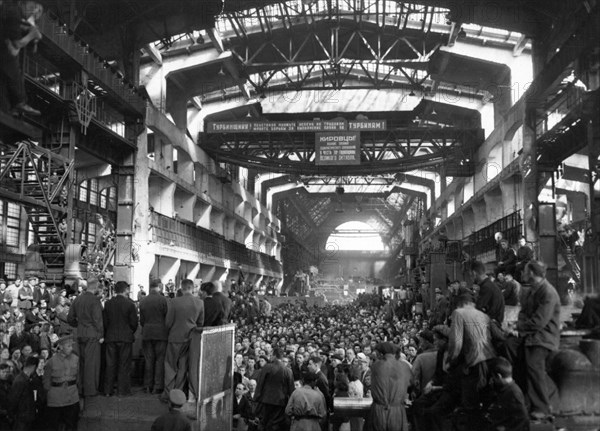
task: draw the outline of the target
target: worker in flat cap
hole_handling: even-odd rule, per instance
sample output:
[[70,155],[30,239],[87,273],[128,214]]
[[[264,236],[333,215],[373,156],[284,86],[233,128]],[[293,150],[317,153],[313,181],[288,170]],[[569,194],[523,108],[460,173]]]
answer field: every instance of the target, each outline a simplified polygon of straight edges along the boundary
[[371,393],[373,400],[368,419],[368,429],[375,431],[401,431],[407,429],[408,423],[404,403],[412,376],[410,366],[404,361],[396,360],[396,348],[391,342],[381,342],[374,349],[381,354],[382,358],[374,363],[371,368]]
[[182,406],[186,403],[186,396],[182,390],[178,389],[173,389],[168,392],[169,412],[157,418],[152,425],[151,431],[191,431],[192,429],[191,423],[181,411]]
[[443,325],[437,325],[432,328],[434,341],[434,345],[437,350],[436,355],[436,364],[433,376],[429,382],[422,388],[420,396],[414,400],[412,407],[412,411],[415,424],[417,430],[431,430],[444,429],[447,416],[456,408],[460,400],[460,374],[450,374],[446,365],[446,359],[448,355],[448,342],[450,334],[450,327]]
[[58,430],[63,424],[65,431],[76,431],[78,426],[79,413],[80,407],[79,403],[78,376],[79,357],[73,353],[73,345],[74,341],[73,337],[68,335],[58,339],[57,344],[57,353],[46,362],[43,379],[44,387],[47,392],[48,420],[48,427],[52,430]]

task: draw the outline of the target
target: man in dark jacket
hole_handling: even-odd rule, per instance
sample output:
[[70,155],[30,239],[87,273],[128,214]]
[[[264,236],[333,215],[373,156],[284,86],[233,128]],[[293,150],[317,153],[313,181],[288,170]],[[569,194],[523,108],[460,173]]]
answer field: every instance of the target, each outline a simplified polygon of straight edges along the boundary
[[527,244],[525,237],[521,236],[518,241],[519,246],[517,250],[516,256],[515,277],[518,281],[522,282],[522,273],[526,264],[533,259],[533,252],[531,248]]
[[161,293],[161,285],[159,280],[153,280],[150,284],[149,295],[141,299],[139,307],[140,311],[140,323],[142,327],[142,347],[145,360],[144,387],[147,392],[151,392],[158,394],[163,393],[164,383],[164,365],[168,334],[165,322],[168,307],[167,300]]
[[131,394],[130,379],[132,356],[132,347],[134,339],[134,334],[138,325],[138,321],[135,304],[129,298],[129,285],[123,281],[118,281],[114,289],[116,295],[106,302],[104,310],[104,321],[106,332],[105,338],[106,346],[106,367],[104,393],[108,396],[112,395],[116,374],[117,380],[117,388],[119,396],[127,396]]
[[219,326],[229,323],[232,304],[231,300],[222,293],[222,282],[218,281],[206,283],[203,287],[208,296],[204,300],[204,308],[205,312],[204,317],[204,326]]
[[42,301],[45,301],[47,305],[48,304],[50,303],[51,298],[50,293],[46,286],[47,285],[43,282],[42,281],[39,285],[34,288],[33,297],[33,301],[34,303],[39,305]]
[[548,387],[547,382],[549,378],[546,372],[546,361],[551,352],[558,350],[560,339],[560,301],[557,291],[546,279],[546,264],[532,259],[524,268],[524,278],[530,282],[531,287],[523,299],[521,311],[519,315],[516,327],[519,338],[509,340],[514,364],[519,365],[516,375],[519,385],[524,388],[532,418],[543,419],[550,416],[551,412]]
[[496,277],[499,272],[514,274],[517,261],[517,258],[515,252],[509,245],[507,239],[502,239],[500,242],[501,247],[499,253],[499,258],[497,267],[495,271]]
[[34,393],[34,389],[30,378],[37,368],[39,362],[39,358],[30,356],[28,357],[20,374],[15,379],[9,393],[9,411],[14,421],[13,430],[18,431],[29,431],[36,417],[36,407]]
[[104,342],[104,336],[103,313],[102,306],[99,298],[96,294],[100,286],[98,279],[92,279],[87,282],[82,280],[78,283],[84,290],[74,301],[69,310],[67,320],[70,325],[77,328],[78,347],[78,351],[80,358],[80,389],[84,397],[97,396],[99,383],[101,358],[101,348],[100,344]]
[[504,298],[502,292],[498,286],[486,275],[485,266],[482,262],[476,261],[472,263],[471,268],[473,278],[480,288],[478,297],[476,303],[476,308],[485,313],[492,319],[499,323],[502,323],[504,316]]
[[204,305],[202,299],[192,295],[194,284],[192,280],[186,279],[181,282],[181,287],[182,295],[171,299],[168,304],[168,308],[165,323],[168,330],[168,341],[165,359],[165,381],[163,398],[168,396],[170,389],[183,389],[187,381],[189,369],[189,344],[192,331],[196,328],[201,328],[204,322]]
[[289,428],[288,419],[284,412],[289,398],[294,389],[294,384],[293,375],[291,369],[284,366],[281,361],[283,353],[278,347],[274,352],[275,359],[264,367],[260,372],[254,399],[259,405],[262,426],[265,431],[282,431]]
[[333,401],[330,390],[329,386],[329,382],[326,374],[322,370],[323,362],[321,357],[317,356],[313,356],[309,358],[308,365],[308,371],[315,374],[316,378],[316,386],[321,392],[324,396],[328,410],[332,410],[333,406]]

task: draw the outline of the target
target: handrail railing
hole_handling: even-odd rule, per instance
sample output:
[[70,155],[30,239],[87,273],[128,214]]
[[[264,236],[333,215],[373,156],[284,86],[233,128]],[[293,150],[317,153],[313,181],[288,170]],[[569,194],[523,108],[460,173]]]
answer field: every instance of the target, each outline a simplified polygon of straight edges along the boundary
[[550,130],[564,118],[575,107],[582,103],[585,91],[571,83],[556,97],[556,98],[547,112],[542,116],[536,119],[536,135],[541,136]]
[[521,234],[522,224],[520,209],[511,214],[502,218],[479,230],[473,233],[466,238],[469,244],[467,251],[471,258],[475,258],[481,255],[492,253],[498,249],[498,245],[494,236],[496,232],[502,233],[504,238],[508,240],[511,245],[517,243],[518,238]]
[[37,62],[35,59],[26,55],[23,68],[25,74],[33,81],[51,91],[64,100],[76,103],[81,96],[86,93],[89,98],[89,104],[88,109],[93,115],[91,117],[120,136],[125,138],[125,121],[122,115],[116,115],[111,113],[111,109],[104,101],[100,101],[86,88],[82,85],[76,82],[70,82],[63,80],[58,72],[51,70]]
[[158,213],[153,213],[151,222],[153,241],[168,245],[175,245],[189,249],[208,256],[229,260],[238,264],[264,268],[273,272],[282,272],[281,263],[268,254],[252,250],[237,242],[225,239],[224,237],[206,229],[197,226],[192,223],[171,218]]
[[49,40],[70,56],[74,60],[82,66],[97,83],[131,107],[130,109],[141,115],[145,115],[145,109],[146,103],[139,93],[132,88],[126,80],[111,69],[86,43],[76,39],[74,35],[70,34],[68,28],[52,16],[45,14],[39,22],[38,25],[44,37],[42,44]]

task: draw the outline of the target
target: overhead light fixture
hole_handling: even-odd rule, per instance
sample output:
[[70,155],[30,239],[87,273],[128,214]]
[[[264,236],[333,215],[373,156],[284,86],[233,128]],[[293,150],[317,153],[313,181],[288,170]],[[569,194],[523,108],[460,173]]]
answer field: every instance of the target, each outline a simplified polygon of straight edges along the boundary
[[431,115],[437,115],[437,113],[434,108],[433,110],[432,108]]
[[204,44],[205,42],[205,40],[203,36],[201,35],[203,34],[199,34],[197,40],[196,38],[196,43],[200,44]]
[[461,27],[461,28],[458,33],[457,36],[458,39],[462,39],[466,38],[467,35],[465,30]]
[[219,76],[225,76],[225,73],[222,66],[221,67],[218,73]]
[[264,91],[261,91],[259,95],[259,98],[262,99],[266,99],[266,95]]
[[246,117],[247,118],[251,118],[253,117],[250,110],[249,112],[248,110]]
[[412,88],[409,94],[410,97],[414,97],[415,95],[414,90],[413,92]]

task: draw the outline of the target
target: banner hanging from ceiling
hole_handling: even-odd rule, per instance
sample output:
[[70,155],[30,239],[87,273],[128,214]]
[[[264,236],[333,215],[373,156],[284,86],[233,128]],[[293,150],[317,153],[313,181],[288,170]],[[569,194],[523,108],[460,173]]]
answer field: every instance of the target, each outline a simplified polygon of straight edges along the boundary
[[207,122],[206,133],[278,133],[301,132],[355,131],[382,131],[387,129],[387,124],[386,120],[354,120],[350,121],[342,120],[311,120],[307,121],[244,121],[222,122]]

